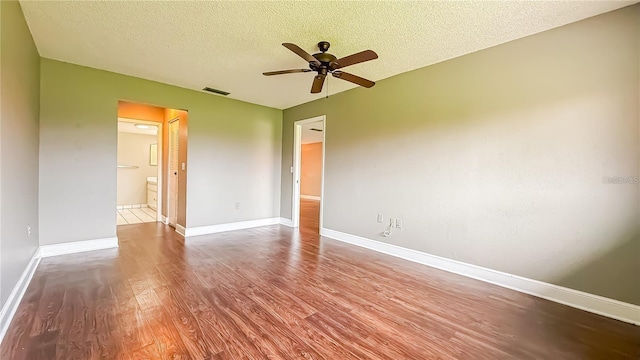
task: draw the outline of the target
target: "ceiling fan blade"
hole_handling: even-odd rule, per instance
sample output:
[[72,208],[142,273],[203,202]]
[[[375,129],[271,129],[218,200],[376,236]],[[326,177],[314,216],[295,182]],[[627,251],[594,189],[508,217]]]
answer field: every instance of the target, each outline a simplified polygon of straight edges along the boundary
[[379,57],[374,51],[370,50],[366,50],[361,52],[354,54],[338,59],[331,64],[331,69],[337,69],[346,67],[352,65],[376,59]]
[[268,76],[284,74],[296,73],[300,73],[314,71],[310,69],[294,69],[292,70],[273,71],[271,72],[264,72],[263,75]]
[[336,71],[332,73],[334,77],[351,82],[364,87],[369,88],[373,87],[375,84],[375,82],[368,80],[352,74],[340,71]]
[[284,46],[304,59],[308,62],[310,63],[314,63],[319,66],[320,62],[315,58],[297,45],[290,43],[283,43],[282,45]]
[[317,93],[321,92],[325,79],[326,75],[316,75],[313,82],[311,90],[311,93]]

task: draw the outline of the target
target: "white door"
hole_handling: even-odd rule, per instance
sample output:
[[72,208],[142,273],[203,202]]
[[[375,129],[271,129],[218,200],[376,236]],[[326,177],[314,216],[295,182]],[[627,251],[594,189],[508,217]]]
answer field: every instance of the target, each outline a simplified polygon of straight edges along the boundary
[[178,183],[179,161],[179,120],[176,119],[169,123],[169,156],[168,163],[169,173],[168,180],[169,178],[168,187],[168,223],[175,227],[177,223],[178,197]]

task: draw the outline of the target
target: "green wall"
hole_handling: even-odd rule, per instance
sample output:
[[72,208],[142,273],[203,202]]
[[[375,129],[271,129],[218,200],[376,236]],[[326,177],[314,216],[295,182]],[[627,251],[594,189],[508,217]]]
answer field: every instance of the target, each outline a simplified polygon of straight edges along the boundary
[[[17,282],[38,247],[38,149],[39,79],[39,66],[40,58],[26,23],[18,1],[0,1],[0,171],[0,306],[4,305],[12,289]],[[0,317],[0,329],[5,325]],[[27,226],[31,226],[30,237],[27,231]]]
[[[116,185],[117,101],[124,100],[165,107],[188,110],[187,219],[187,228],[240,221],[275,217],[279,216],[281,139],[282,111],[160,83],[42,58],[41,65],[40,192],[40,211],[41,245],[113,237],[116,233]],[[235,202],[241,202],[240,210],[236,210]]]
[[[330,229],[632,303],[640,305],[640,282],[639,197],[637,184],[606,184],[602,177],[638,177],[639,127],[640,4],[383,80],[371,89],[359,88],[284,110],[281,217],[291,218],[293,121],[326,114],[326,154],[324,196],[324,227]],[[390,218],[403,218],[404,228],[387,238],[382,236]],[[377,214],[384,214],[385,223],[377,224]]]

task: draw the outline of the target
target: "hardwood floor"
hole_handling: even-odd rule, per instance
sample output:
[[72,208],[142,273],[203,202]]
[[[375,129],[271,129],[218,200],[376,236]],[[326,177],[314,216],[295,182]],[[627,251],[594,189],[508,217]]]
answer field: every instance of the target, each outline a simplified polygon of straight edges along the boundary
[[640,355],[640,327],[631,325],[467,278],[320,237],[310,231],[296,231],[278,225],[188,239],[187,246],[172,229],[158,223],[119,226],[120,248],[43,259],[22,301],[0,349],[1,359],[384,359],[637,359]]
[[301,199],[300,202],[300,224],[299,224],[301,232],[311,232],[319,235],[320,201],[315,200]]

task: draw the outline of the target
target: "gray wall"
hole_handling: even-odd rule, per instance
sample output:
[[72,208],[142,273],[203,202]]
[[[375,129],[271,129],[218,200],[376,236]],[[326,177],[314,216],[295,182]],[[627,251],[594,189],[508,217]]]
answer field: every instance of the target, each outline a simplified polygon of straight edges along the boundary
[[[0,65],[0,222],[0,303],[4,305],[12,289],[38,247],[38,163],[39,65],[40,58],[24,18],[19,4],[15,1],[0,1],[0,32],[1,36]],[[32,227],[31,237],[27,235],[27,225]]]
[[[116,173],[117,107],[118,99],[172,108],[189,110],[186,227],[193,227],[279,216],[282,111],[146,80],[42,58],[41,63],[40,162],[40,224],[42,245],[116,236]],[[240,202],[240,210],[235,209],[235,202]]]
[[[603,177],[638,177],[639,128],[640,4],[380,81],[372,89],[356,89],[288,109],[284,111],[281,216],[291,218],[291,183],[293,121],[327,114],[324,210],[324,227],[501,271],[556,284],[640,305],[640,258],[638,184],[604,184]],[[404,229],[387,238],[380,236],[386,225],[375,222],[377,213],[404,219]]]

